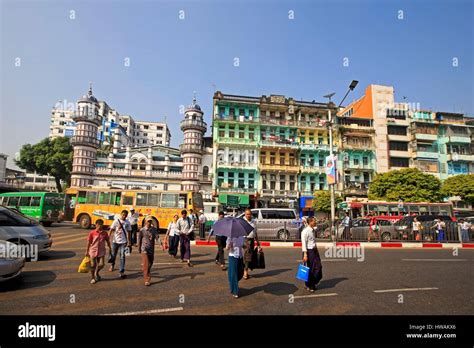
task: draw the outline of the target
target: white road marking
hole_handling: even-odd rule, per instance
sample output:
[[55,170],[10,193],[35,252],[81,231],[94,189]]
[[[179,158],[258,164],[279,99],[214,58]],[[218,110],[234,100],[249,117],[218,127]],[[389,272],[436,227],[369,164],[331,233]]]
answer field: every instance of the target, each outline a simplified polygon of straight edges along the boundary
[[449,261],[447,262],[456,261],[454,262],[461,261],[467,261],[467,259],[402,259],[402,261],[427,261],[431,262],[431,261],[436,262]]
[[184,308],[182,307],[173,307],[175,308],[170,308],[158,309],[141,311],[129,312],[111,313],[105,314],[101,314],[108,316],[112,315],[116,316],[133,315],[138,315],[151,314],[162,313],[180,311],[184,310]]
[[438,290],[438,288],[434,287],[428,287],[424,288],[412,288],[396,289],[378,290],[374,290],[375,293],[382,293],[391,292],[410,291],[415,291],[434,290]]
[[316,294],[312,295],[296,296],[292,297],[295,299],[301,298],[305,298],[322,297],[327,297],[339,295],[336,293],[328,293],[326,294]]

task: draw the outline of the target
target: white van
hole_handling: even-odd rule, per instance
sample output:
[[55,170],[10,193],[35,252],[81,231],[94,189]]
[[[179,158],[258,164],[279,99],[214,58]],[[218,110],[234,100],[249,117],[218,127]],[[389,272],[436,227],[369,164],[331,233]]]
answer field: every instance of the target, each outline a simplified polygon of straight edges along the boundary
[[[290,240],[295,240],[299,238],[299,233],[302,227],[301,221],[297,216],[295,210],[284,208],[258,208],[256,209],[251,209],[253,218],[256,219],[258,235],[259,239],[264,240],[273,240],[275,239],[283,241]],[[243,213],[237,217],[244,217]]]

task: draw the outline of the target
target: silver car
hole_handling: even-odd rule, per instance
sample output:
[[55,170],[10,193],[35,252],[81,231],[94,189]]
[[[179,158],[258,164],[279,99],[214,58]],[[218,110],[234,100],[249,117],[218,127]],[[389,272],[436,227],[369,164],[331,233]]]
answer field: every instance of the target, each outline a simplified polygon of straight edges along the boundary
[[53,241],[49,232],[35,220],[28,218],[23,215],[19,214],[8,208],[0,206],[0,240],[8,241],[15,244],[25,246],[24,250],[29,249],[30,251],[30,256],[33,257],[32,253],[37,252],[40,254],[49,251],[52,245]]
[[8,281],[15,278],[19,276],[25,264],[25,258],[21,256],[20,249],[17,245],[6,241],[0,241],[0,282]]
[[[299,238],[299,234],[302,228],[302,222],[296,215],[295,211],[292,209],[284,209],[258,208],[256,209],[251,209],[253,218],[256,219],[257,227],[257,232],[259,240],[279,240],[283,241],[290,240],[295,240]],[[241,218],[245,215],[242,214],[237,217]]]

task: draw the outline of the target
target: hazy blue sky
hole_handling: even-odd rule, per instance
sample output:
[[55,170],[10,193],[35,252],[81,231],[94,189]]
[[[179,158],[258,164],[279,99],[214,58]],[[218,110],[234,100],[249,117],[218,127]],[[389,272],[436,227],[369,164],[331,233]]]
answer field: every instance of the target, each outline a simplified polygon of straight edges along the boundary
[[[35,143],[49,134],[51,107],[61,98],[74,102],[87,91],[89,81],[93,81],[94,95],[124,114],[130,114],[137,120],[163,121],[166,116],[172,132],[172,145],[177,146],[181,141],[179,105],[189,105],[194,89],[209,125],[214,86],[225,93],[247,95],[280,94],[306,100],[323,100],[322,95],[336,91],[335,102],[340,101],[352,79],[361,81],[348,100],[352,100],[362,95],[366,86],[371,83],[393,85],[399,102],[406,95],[406,101],[436,110],[465,112],[474,115],[473,70],[473,0],[434,1],[423,0],[393,1],[365,0],[307,1],[76,1],[0,1],[2,5],[1,24],[1,84],[0,151],[13,157],[23,143]],[[453,56],[459,59],[459,67],[452,67]],[[125,57],[130,57],[131,67],[124,67]],[[349,58],[349,67],[343,67],[343,57]],[[240,58],[240,67],[233,66],[235,57]],[[21,67],[15,67],[16,57],[21,58]],[[185,10],[185,20],[179,18],[180,10]],[[288,19],[290,10],[294,11],[294,20]],[[75,19],[70,19],[70,10],[75,11]],[[405,19],[398,19],[400,9]]]

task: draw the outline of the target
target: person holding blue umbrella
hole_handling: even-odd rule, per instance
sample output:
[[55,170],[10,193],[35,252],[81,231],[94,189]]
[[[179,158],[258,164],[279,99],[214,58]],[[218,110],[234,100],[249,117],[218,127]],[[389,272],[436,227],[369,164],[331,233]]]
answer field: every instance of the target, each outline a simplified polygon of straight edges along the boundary
[[216,234],[227,237],[226,249],[229,251],[228,264],[228,279],[231,293],[234,298],[239,298],[239,291],[238,282],[242,279],[244,270],[243,255],[244,238],[254,229],[251,225],[242,219],[230,217],[226,217],[219,220],[213,225],[213,229]]

